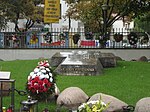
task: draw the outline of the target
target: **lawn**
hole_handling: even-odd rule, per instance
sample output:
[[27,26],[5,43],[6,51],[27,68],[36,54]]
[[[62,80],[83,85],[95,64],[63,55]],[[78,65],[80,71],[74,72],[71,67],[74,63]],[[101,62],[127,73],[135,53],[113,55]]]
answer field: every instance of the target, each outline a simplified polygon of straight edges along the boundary
[[[150,63],[142,62],[134,62],[121,61],[117,62],[117,67],[113,68],[105,69],[103,74],[98,76],[67,76],[57,75],[56,80],[56,82],[60,90],[61,91],[68,87],[74,86],[81,88],[86,94],[90,96],[96,93],[102,92],[107,94],[112,95],[125,102],[128,104],[133,105],[135,106],[136,102],[140,99],[144,97],[149,97],[150,95],[150,91],[149,93],[150,88],[149,83]],[[16,89],[21,90],[25,90],[25,86],[27,81],[27,77],[32,70],[36,67],[39,60],[17,60],[13,61],[0,61],[0,70],[3,71],[10,71],[11,73],[11,79],[15,79],[16,81]],[[56,109],[56,105],[54,102],[52,103],[39,102],[39,112],[46,107],[48,107],[52,112]],[[27,98],[27,96],[21,96],[16,93],[15,94],[15,103],[16,109],[20,109],[20,101],[28,99]],[[10,103],[9,101],[9,97],[5,97],[7,98],[4,98],[4,102],[3,105],[7,107]]]

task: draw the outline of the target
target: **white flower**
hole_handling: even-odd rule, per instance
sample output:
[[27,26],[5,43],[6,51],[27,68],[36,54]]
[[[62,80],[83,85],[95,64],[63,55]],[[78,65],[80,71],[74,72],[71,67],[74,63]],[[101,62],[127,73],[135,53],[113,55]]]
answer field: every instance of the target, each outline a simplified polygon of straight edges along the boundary
[[46,70],[45,71],[44,69],[40,71],[44,74],[46,73]]
[[86,103],[84,103],[78,107],[79,112],[83,109],[85,108]]
[[28,76],[28,80],[30,80],[31,76]]
[[105,103],[101,101],[101,104],[105,106],[107,105]]
[[49,76],[52,77],[53,76],[52,73],[49,73]]
[[32,72],[31,71],[30,76],[33,76],[34,74],[34,72]]
[[86,103],[88,104],[95,104],[99,102],[98,100],[94,101],[90,101]]
[[38,73],[39,72],[39,68],[35,68],[34,71],[34,73]]
[[46,77],[44,75],[40,75],[39,77],[40,79],[44,79]]
[[32,79],[33,79],[38,75],[34,74],[32,75]]
[[42,70],[46,68],[43,66],[40,67],[41,71]]
[[52,77],[48,80],[51,82],[53,82],[53,78]]
[[37,75],[38,76],[42,75],[42,72],[38,72]]
[[46,73],[45,78],[49,79],[49,75],[47,74]]
[[46,71],[50,72],[50,69],[48,68],[46,68]]

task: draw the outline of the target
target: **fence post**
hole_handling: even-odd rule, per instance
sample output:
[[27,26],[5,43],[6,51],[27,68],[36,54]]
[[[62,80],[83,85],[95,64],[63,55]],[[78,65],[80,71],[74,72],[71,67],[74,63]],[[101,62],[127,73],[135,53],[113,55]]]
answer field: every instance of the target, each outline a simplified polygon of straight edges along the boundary
[[65,48],[68,48],[69,46],[69,32],[65,31],[67,32],[64,32],[66,36],[65,41]]

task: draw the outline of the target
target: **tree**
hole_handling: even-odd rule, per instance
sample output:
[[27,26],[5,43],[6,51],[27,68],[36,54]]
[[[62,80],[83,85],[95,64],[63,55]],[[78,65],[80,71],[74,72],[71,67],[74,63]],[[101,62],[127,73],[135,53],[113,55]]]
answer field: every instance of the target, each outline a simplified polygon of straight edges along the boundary
[[[10,14],[10,10],[8,10],[11,5],[9,4],[4,0],[0,0],[0,29],[5,28],[8,20],[10,19],[8,17],[6,18],[7,15]],[[6,14],[6,12],[7,12],[7,13]]]
[[24,31],[26,31],[31,28],[34,24],[36,22],[42,21],[43,12],[43,8],[38,6],[42,1],[43,3],[43,0],[0,0],[0,2],[4,4],[4,5],[0,10],[0,12],[2,12],[0,17],[2,18],[3,16],[4,21],[2,21],[1,26],[2,27],[6,26],[6,23],[9,21],[13,22],[14,24],[15,22],[15,31],[21,31],[21,30],[18,25],[18,20],[22,18],[26,19],[27,20],[26,23]]
[[150,35],[150,11],[146,13],[144,13],[140,16],[135,19],[135,27],[136,29],[144,31],[149,33]]
[[103,44],[106,42],[107,38],[106,32],[111,29],[112,24],[116,21],[120,19],[125,20],[125,18],[128,18],[128,20],[131,20],[136,17],[140,15],[144,12],[149,12],[150,10],[150,4],[149,0],[81,0],[77,1],[71,0],[67,0],[65,1],[69,4],[69,8],[66,16],[68,16],[74,19],[81,20],[84,24],[86,29],[86,27],[88,27],[94,29],[93,31],[101,32],[101,35],[106,38],[101,38],[104,40],[103,43]]
[[113,23],[117,20],[121,18],[128,17],[131,19],[137,16],[138,16],[144,12],[146,12],[150,11],[149,4],[150,6],[149,0],[81,0],[79,1],[67,0],[65,1],[69,4],[69,8],[67,12],[66,16],[70,16],[71,18],[81,20],[85,25],[92,26],[92,24],[95,23],[93,26],[96,26],[96,28],[101,29],[103,21],[102,21],[104,17],[104,10],[102,10],[102,7],[104,4],[107,5],[107,10],[106,15],[107,15],[106,19],[107,28],[112,26]]

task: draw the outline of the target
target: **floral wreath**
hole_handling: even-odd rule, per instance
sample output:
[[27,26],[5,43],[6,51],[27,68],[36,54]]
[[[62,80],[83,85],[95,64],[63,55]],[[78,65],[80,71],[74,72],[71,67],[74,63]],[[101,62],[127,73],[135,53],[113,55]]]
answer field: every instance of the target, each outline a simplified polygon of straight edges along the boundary
[[73,35],[73,40],[74,44],[78,44],[79,38],[80,40],[80,34],[77,33]]
[[60,41],[65,40],[66,36],[66,34],[62,32],[58,34],[58,36],[60,40]]
[[48,43],[51,43],[52,41],[52,36],[51,32],[48,32],[44,35],[43,36],[44,40]]
[[94,35],[93,34],[92,32],[87,32],[86,31],[85,36],[87,40],[92,40]]
[[143,44],[147,44],[149,40],[149,38],[147,34],[145,32],[140,38],[140,44],[142,45]]
[[129,42],[130,45],[135,45],[138,41],[138,37],[136,33],[134,32],[132,32],[128,35],[127,35]]
[[123,39],[123,34],[117,33],[115,33],[114,36],[115,41],[118,42],[122,41]]
[[34,44],[38,43],[38,38],[36,33],[33,33],[31,36],[30,40],[30,44]]
[[19,39],[17,34],[13,34],[15,35],[12,35],[12,40],[15,42],[19,42]]
[[30,96],[34,98],[39,100],[43,100],[47,99],[50,95],[51,94],[53,94],[55,90],[55,77],[52,73],[52,71],[49,65],[48,61],[44,61],[46,60],[39,62],[38,61],[38,65],[33,71],[33,73],[32,71],[28,77],[27,86],[27,88],[26,86],[28,92]]

